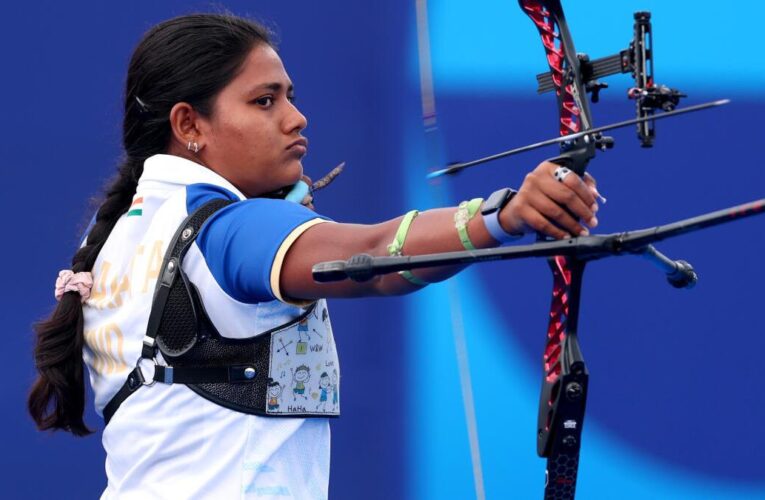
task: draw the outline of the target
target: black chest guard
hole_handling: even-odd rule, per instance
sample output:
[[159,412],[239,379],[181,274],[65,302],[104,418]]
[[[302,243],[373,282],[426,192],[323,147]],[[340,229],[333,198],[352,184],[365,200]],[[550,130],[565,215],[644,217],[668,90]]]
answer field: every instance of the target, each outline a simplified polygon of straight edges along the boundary
[[[122,403],[142,385],[150,386],[157,382],[185,384],[199,395],[219,405],[239,412],[265,416],[296,417],[339,417],[339,367],[330,328],[325,333],[328,349],[311,349],[320,352],[301,364],[297,359],[301,354],[307,357],[308,350],[302,336],[307,334],[310,319],[328,325],[326,307],[323,300],[313,304],[291,321],[246,339],[233,339],[222,337],[209,319],[197,289],[189,280],[182,268],[183,259],[205,221],[217,211],[234,201],[221,199],[208,202],[185,219],[170,242],[156,286],[141,356],[122,387],[104,408],[104,419],[107,424]],[[311,401],[306,393],[311,367],[324,367],[333,373],[332,381],[326,372],[322,374],[314,392],[307,388],[316,401]],[[287,398],[282,389],[292,385],[292,397],[295,402],[301,397],[300,404],[284,404],[281,400]],[[285,346],[296,345],[293,365]],[[157,350],[161,353],[166,366],[156,363]],[[332,404],[328,404],[328,395],[332,395]],[[316,310],[322,308],[320,317]]]

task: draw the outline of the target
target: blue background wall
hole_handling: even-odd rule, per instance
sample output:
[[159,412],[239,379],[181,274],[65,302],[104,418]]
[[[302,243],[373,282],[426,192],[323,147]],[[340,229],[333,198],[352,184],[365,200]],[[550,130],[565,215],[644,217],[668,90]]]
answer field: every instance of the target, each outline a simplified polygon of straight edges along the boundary
[[[763,404],[760,397],[763,339],[761,294],[764,221],[755,219],[666,242],[660,248],[673,257],[692,261],[702,278],[693,291],[675,291],[642,259],[626,258],[594,263],[586,274],[580,331],[592,378],[578,492],[586,498],[686,498],[765,498]],[[33,376],[30,324],[53,307],[52,288],[56,271],[67,266],[82,226],[91,212],[90,200],[113,171],[119,157],[121,93],[129,54],[142,33],[155,23],[178,14],[218,8],[203,2],[76,3],[38,2],[5,6],[6,26],[0,35],[3,60],[0,206],[7,218],[2,256],[6,275],[1,314],[5,332],[2,431],[6,451],[0,461],[6,498],[92,498],[105,486],[99,437],[83,439],[37,433],[25,412],[25,395]],[[765,107],[759,92],[765,77],[756,31],[744,28],[743,20],[761,18],[765,9],[759,2],[742,2],[733,13],[712,2],[619,1],[565,4],[578,49],[598,58],[624,48],[631,37],[633,10],[653,11],[657,79],[689,93],[688,103],[723,97],[735,99],[728,107],[659,124],[655,149],[640,150],[631,129],[615,133],[618,145],[590,168],[608,202],[599,213],[603,232],[649,226],[762,197],[765,178],[759,160],[758,119]],[[338,2],[225,2],[225,8],[266,21],[280,33],[282,55],[310,124],[311,153],[304,166],[315,178],[345,159],[347,172],[317,199],[317,209],[340,221],[372,222],[437,205],[434,189],[422,179],[430,164],[420,118],[414,2]],[[332,499],[471,498],[476,492],[451,321],[450,284],[439,284],[414,297],[378,300],[334,301],[333,316],[344,367],[344,416],[333,425]],[[545,463],[535,456],[534,430],[550,279],[544,260],[488,264],[468,271],[456,280],[464,322],[486,498],[539,498]],[[542,48],[531,23],[512,1],[430,1],[429,10],[439,127],[445,160],[462,160],[555,135],[555,104],[551,95],[536,96],[533,75],[545,70]],[[519,182],[552,149],[505,161],[442,182],[437,190],[451,203]],[[592,109],[598,125],[631,116],[632,104],[623,97],[629,81],[614,77],[603,101]],[[370,402],[382,391],[391,403],[379,409]]]

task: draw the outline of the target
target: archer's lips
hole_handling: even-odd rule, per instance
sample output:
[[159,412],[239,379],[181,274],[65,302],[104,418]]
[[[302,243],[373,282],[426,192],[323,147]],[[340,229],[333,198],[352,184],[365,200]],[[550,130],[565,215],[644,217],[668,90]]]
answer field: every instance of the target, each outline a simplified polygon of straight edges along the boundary
[[304,137],[300,137],[289,145],[286,149],[292,152],[301,153],[301,156],[306,154],[308,146],[308,140]]

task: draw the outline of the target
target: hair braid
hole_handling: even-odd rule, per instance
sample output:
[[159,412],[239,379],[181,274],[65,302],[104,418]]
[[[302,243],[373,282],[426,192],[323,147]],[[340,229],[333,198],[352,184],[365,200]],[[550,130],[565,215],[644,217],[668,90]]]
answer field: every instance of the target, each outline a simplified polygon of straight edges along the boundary
[[[84,344],[83,311],[79,294],[67,291],[61,299],[50,318],[36,324],[37,340],[34,357],[40,375],[33,386],[28,401],[28,408],[39,429],[64,429],[80,437],[92,432],[85,424],[83,418],[85,398],[83,365],[81,357]],[[96,213],[96,221],[88,235],[86,243],[75,254],[72,260],[73,272],[91,271],[99,253],[120,216],[129,209],[143,166],[143,161],[127,161],[121,165],[118,176],[106,190],[106,197]]]
[[[250,50],[258,44],[271,44],[269,31],[255,22],[227,14],[191,14],[166,21],[149,30],[135,49],[129,65],[126,84],[122,140],[128,158],[119,168],[119,174],[107,189],[85,244],[75,254],[72,260],[72,272],[91,271],[102,248],[118,220],[129,208],[147,157],[167,151],[171,138],[169,119],[170,110],[178,102],[188,102],[203,116],[211,116],[215,96],[234,78]],[[79,294],[66,292],[49,318],[35,325],[37,336],[34,355],[39,375],[32,388],[28,401],[29,412],[40,429],[64,429],[76,435],[91,434],[83,419],[85,396],[82,355],[84,316]]]

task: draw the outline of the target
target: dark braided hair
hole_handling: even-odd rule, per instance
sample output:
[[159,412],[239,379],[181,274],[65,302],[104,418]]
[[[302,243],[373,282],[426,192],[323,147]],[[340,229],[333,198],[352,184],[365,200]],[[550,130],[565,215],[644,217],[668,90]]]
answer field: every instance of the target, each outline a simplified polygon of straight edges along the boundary
[[[269,31],[255,22],[228,14],[192,14],[165,21],[149,30],[133,52],[128,71],[124,106],[123,141],[125,156],[116,177],[106,190],[105,199],[97,211],[94,224],[87,237],[86,244],[77,251],[72,260],[72,272],[91,271],[100,251],[120,217],[128,211],[143,169],[143,163],[150,156],[167,151],[171,140],[170,111],[177,102],[188,102],[201,116],[211,117],[215,97],[234,77],[252,48],[260,44],[272,45]],[[82,354],[83,348],[83,311],[79,294],[69,292],[64,294],[51,316],[35,325],[37,335],[34,356],[39,375],[31,390],[28,401],[28,408],[39,429],[63,429],[79,436],[92,433],[83,420],[85,401]]]

